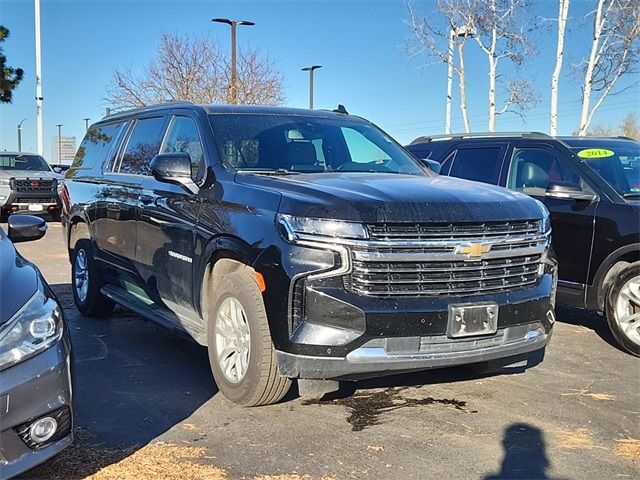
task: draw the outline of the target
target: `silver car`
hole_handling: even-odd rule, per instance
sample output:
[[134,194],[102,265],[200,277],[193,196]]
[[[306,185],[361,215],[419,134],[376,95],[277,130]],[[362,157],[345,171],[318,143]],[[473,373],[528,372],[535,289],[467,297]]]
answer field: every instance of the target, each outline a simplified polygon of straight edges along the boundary
[[50,214],[55,221],[60,218],[61,205],[59,195],[59,191],[62,184],[63,176],[53,170],[49,164],[40,155],[20,152],[0,152],[0,216],[3,221],[11,213]]

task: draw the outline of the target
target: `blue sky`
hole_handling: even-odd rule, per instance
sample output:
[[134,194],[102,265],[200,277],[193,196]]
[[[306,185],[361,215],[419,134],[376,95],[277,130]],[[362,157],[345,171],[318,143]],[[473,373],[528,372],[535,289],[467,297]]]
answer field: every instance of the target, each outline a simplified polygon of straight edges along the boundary
[[[50,157],[57,124],[63,123],[63,135],[76,135],[79,142],[84,132],[84,116],[96,120],[102,116],[106,105],[102,98],[113,68],[125,66],[139,68],[151,58],[161,32],[170,32],[208,35],[228,49],[229,27],[209,22],[213,16],[253,20],[257,26],[239,28],[239,45],[259,46],[273,58],[286,79],[287,106],[306,107],[308,103],[308,75],[299,68],[309,64],[322,64],[324,68],[316,72],[315,108],[333,108],[340,102],[351,112],[369,118],[405,144],[420,135],[442,133],[444,128],[446,69],[445,64],[430,64],[427,59],[407,56],[404,47],[411,39],[403,0],[371,1],[215,1],[72,1],[42,0],[42,34],[45,156]],[[3,0],[0,4],[0,23],[11,29],[11,36],[4,46],[9,65],[25,69],[25,78],[14,94],[13,104],[0,105],[0,149],[16,149],[16,125],[23,117],[23,150],[36,150],[33,0]],[[570,134],[578,128],[580,91],[579,82],[570,75],[569,63],[576,62],[588,54],[591,24],[581,18],[592,8],[593,0],[572,0],[565,64],[561,83],[559,134]],[[555,58],[555,25],[549,24],[551,28],[537,32],[535,43],[539,53],[533,57],[521,73],[532,81],[541,100],[528,114],[525,122],[512,114],[498,117],[497,130],[548,130],[549,79]],[[485,131],[487,127],[486,60],[474,44],[466,50],[468,94],[473,131]],[[640,112],[640,87],[607,99],[595,117],[594,124],[617,125],[622,117],[632,111]],[[554,19],[557,9],[555,0],[535,2],[535,14]],[[462,132],[462,121],[454,94],[452,130]],[[434,15],[433,1],[417,2],[420,11]],[[516,70],[505,62],[502,73],[507,76]],[[637,76],[621,83],[621,88],[639,80]]]

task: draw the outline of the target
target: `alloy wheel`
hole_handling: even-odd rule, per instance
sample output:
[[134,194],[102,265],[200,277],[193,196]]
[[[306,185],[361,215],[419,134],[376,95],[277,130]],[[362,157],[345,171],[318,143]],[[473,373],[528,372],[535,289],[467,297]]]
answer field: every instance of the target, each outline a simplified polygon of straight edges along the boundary
[[84,249],[79,249],[75,257],[74,276],[74,284],[78,300],[81,302],[85,302],[87,298],[89,283],[88,270],[88,266],[86,252]]
[[640,345],[640,276],[636,276],[627,281],[620,290],[616,298],[614,306],[614,314],[616,323],[627,338],[637,345]]
[[216,315],[215,326],[216,358],[220,369],[227,380],[232,383],[239,383],[245,376],[248,369],[250,353],[250,332],[246,313],[241,303],[235,297],[228,297],[221,304]]

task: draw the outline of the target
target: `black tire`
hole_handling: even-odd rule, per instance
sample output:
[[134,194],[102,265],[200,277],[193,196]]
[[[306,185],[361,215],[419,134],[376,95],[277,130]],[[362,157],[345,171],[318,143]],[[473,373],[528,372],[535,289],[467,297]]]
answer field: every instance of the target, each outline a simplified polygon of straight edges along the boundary
[[[615,277],[609,290],[606,296],[606,315],[609,326],[614,337],[619,344],[628,352],[636,356],[640,357],[640,345],[632,341],[620,326],[616,320],[616,304],[619,295],[625,284],[635,277],[640,278],[640,262],[636,262],[626,267]],[[638,302],[635,306],[635,311],[640,313],[640,298]],[[640,328],[640,318],[634,322],[635,328]]]
[[0,210],[0,223],[5,223],[8,221],[9,213],[3,210]]
[[[99,271],[96,266],[93,254],[93,244],[88,240],[79,240],[74,247],[72,255],[72,289],[74,301],[77,308],[83,315],[93,317],[104,317],[109,315],[113,310],[115,305],[114,302],[104,296],[100,291],[104,284]],[[83,254],[86,261],[86,277],[88,285],[85,299],[80,298],[76,280],[77,261],[78,256]]]
[[54,210],[50,215],[51,220],[55,222],[60,222],[61,220],[61,210]]
[[[236,404],[249,407],[274,404],[281,400],[290,389],[291,379],[280,376],[263,300],[253,270],[249,267],[241,267],[240,269],[224,276],[215,292],[209,306],[208,345],[210,364],[217,386],[224,396]],[[221,306],[228,298],[234,298],[240,303],[245,313],[250,335],[248,364],[245,375],[236,383],[229,381],[223,372],[217,358],[216,335],[216,318]]]

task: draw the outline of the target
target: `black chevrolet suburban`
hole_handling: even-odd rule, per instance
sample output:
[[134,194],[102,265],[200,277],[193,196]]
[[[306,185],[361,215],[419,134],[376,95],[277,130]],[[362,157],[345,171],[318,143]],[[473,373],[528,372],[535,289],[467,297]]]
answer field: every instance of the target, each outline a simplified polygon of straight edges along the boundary
[[506,187],[529,195],[542,201],[550,212],[553,231],[553,246],[559,262],[558,303],[605,313],[611,331],[621,346],[634,355],[640,356],[640,143],[628,138],[566,137],[551,137],[542,133],[531,133],[466,134],[441,137],[420,137],[407,147],[415,156],[440,162],[442,174]]
[[299,379],[300,393],[314,395],[344,380],[446,366],[477,363],[527,366],[539,362],[553,328],[556,263],[550,245],[549,213],[538,200],[502,188],[436,176],[373,124],[340,110],[334,112],[246,106],[202,106],[176,102],[107,116],[89,129],[66,176],[63,198],[63,223],[71,263],[75,304],[87,316],[109,315],[114,302],[166,326],[186,333],[208,348],[213,375],[221,392],[240,405],[261,405],[277,402],[286,394],[292,379]]

